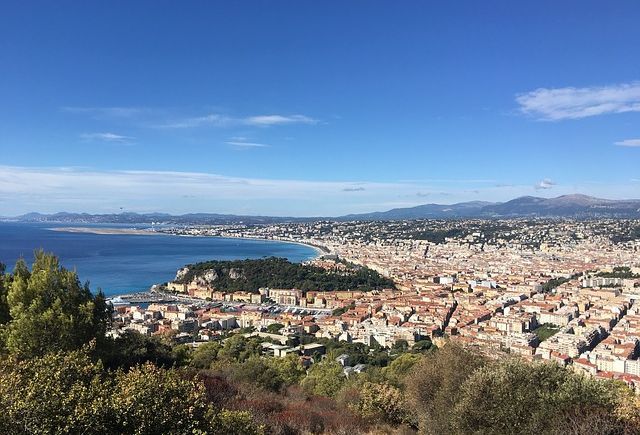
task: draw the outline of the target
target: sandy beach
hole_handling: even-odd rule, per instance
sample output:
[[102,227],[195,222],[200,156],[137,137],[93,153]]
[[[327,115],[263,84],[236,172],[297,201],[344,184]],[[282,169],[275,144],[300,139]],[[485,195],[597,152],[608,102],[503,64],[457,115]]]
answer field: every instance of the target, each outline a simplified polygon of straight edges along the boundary
[[144,229],[122,228],[107,228],[85,227],[55,227],[49,229],[53,231],[76,233],[84,233],[106,235],[116,235],[120,234],[135,235],[164,235],[158,232]]

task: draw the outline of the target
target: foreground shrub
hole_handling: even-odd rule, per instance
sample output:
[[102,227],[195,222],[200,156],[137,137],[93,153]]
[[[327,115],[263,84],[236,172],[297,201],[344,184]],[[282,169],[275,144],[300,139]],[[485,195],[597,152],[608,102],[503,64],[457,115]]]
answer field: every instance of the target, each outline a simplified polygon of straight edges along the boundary
[[111,399],[113,381],[102,369],[102,365],[92,363],[86,353],[77,351],[69,353],[51,354],[44,357],[24,361],[8,360],[0,361],[0,433],[19,433],[42,434],[63,432],[70,433],[103,433],[111,428],[112,413],[108,405]]
[[358,401],[351,407],[357,412],[365,418],[393,424],[401,424],[410,420],[408,408],[402,391],[397,387],[384,383],[383,384],[367,382],[361,388]]
[[207,401],[207,392],[201,379],[192,377],[179,370],[159,368],[149,363],[134,367],[127,371],[108,372],[104,370],[100,362],[93,362],[89,357],[90,349],[80,351],[52,353],[40,358],[25,360],[6,359],[0,363],[0,433],[15,434],[40,434],[63,433],[102,434],[107,433],[130,434],[205,434],[249,434],[260,433],[260,428],[255,425],[249,414],[216,408]]
[[135,367],[127,372],[118,372],[115,378],[115,384],[111,401],[116,424],[126,433],[141,434],[161,432],[182,433],[190,433],[207,430],[209,426],[208,420],[210,409],[205,399],[204,388],[202,384],[182,377],[178,371],[162,369],[148,363]]
[[468,351],[454,343],[449,343],[436,351],[428,354],[413,366],[405,380],[407,400],[411,408],[413,423],[419,427],[422,433],[433,434],[450,434],[455,432],[454,422],[455,412],[455,406],[458,400],[461,387],[471,374],[486,363],[484,359],[475,353]]
[[610,382],[602,381],[573,372],[554,363],[528,363],[514,358],[504,361],[490,364],[475,371],[463,385],[459,393],[460,398],[455,408],[455,420],[458,430],[462,433],[472,432],[510,434],[547,432],[559,423],[563,414],[578,408],[602,410],[609,413],[614,411],[619,397],[617,386]]
[[322,362],[314,364],[309,371],[306,377],[302,380],[301,384],[306,391],[312,394],[321,396],[334,397],[340,390],[345,382],[345,378],[343,374],[343,368],[339,363],[330,360],[326,360]]

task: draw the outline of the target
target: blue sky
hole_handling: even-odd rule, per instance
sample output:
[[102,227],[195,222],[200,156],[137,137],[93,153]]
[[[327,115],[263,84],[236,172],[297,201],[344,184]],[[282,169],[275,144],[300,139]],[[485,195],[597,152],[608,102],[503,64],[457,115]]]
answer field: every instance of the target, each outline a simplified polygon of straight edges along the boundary
[[555,196],[575,192],[610,198],[640,197],[640,2],[540,1],[525,5],[507,1],[466,2],[388,1],[97,2],[15,1],[0,4],[0,215],[62,211],[115,212],[121,211],[210,212],[276,215],[335,215],[431,203],[449,203],[472,200],[505,201],[521,195]]

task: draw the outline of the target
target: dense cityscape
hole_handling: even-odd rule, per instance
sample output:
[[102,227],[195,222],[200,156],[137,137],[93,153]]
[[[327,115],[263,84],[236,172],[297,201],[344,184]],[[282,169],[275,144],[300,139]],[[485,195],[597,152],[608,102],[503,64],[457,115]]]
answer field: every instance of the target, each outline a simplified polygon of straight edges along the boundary
[[68,1],[0,0],[0,435],[640,435],[640,1],[369,1]]
[[216,289],[216,274],[202,274],[189,282],[169,282],[166,290],[211,302],[207,303],[118,308],[115,319],[119,329],[130,328],[148,334],[174,329],[195,346],[224,334],[228,330],[252,328],[262,334],[278,324],[278,335],[268,335],[284,344],[264,347],[276,357],[292,353],[309,356],[309,346],[285,346],[291,336],[311,343],[313,337],[392,348],[400,342],[412,346],[424,339],[435,342],[447,339],[469,346],[491,357],[517,354],[528,359],[552,360],[599,377],[622,380],[637,391],[640,387],[640,306],[633,304],[640,295],[640,241],[626,236],[640,225],[638,221],[601,220],[587,221],[555,220],[457,221],[433,221],[317,223],[246,226],[189,227],[162,230],[173,234],[275,239],[307,243],[320,248],[324,254],[310,263],[337,274],[351,263],[364,266],[392,279],[396,287],[371,291],[354,291],[345,287],[332,292],[266,288],[226,293]]

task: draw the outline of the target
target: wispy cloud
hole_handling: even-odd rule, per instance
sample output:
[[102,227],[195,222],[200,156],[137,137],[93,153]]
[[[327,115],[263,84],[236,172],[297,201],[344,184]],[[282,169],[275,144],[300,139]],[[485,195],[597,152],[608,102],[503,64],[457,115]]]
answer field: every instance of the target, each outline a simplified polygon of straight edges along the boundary
[[126,136],[108,132],[103,133],[85,133],[80,135],[80,138],[84,140],[91,141],[111,142],[112,143],[126,144],[131,143],[135,138],[130,136]]
[[461,184],[474,183],[482,184],[487,183],[496,183],[498,180],[486,179],[474,179],[454,178],[449,179],[406,179],[400,180],[400,182],[411,183],[457,183]]
[[140,107],[90,107],[68,106],[64,106],[60,110],[71,113],[85,114],[97,117],[129,118],[134,117],[146,112],[149,112],[149,109]]
[[342,189],[342,191],[347,192],[359,192],[367,190],[364,187],[360,186],[356,187],[347,187]]
[[536,190],[544,190],[553,188],[556,184],[555,182],[547,178],[544,179],[540,181],[534,186]]
[[640,139],[628,139],[624,140],[615,142],[615,145],[625,147],[640,147]]
[[252,142],[248,141],[243,138],[233,138],[225,143],[232,146],[237,149],[242,149],[261,148],[270,147],[270,145],[262,143]]
[[[387,209],[401,197],[404,204],[396,206],[415,206],[425,202],[423,196],[430,194],[430,202],[447,204],[475,199],[477,194],[468,192],[475,186],[452,185],[445,187],[419,183],[385,182],[349,180],[313,180],[236,177],[211,173],[195,172],[135,170],[102,170],[72,167],[21,167],[0,165],[0,197],[3,201],[2,215],[16,215],[31,211],[120,212],[122,206],[129,211],[162,211],[174,213],[202,212],[302,216],[327,216]],[[557,194],[581,193],[610,198],[637,197],[637,182],[628,181],[618,184],[588,185],[584,183],[556,186]],[[486,187],[478,188],[481,200],[502,201],[531,193],[531,184],[522,184],[507,188]],[[342,189],[359,188],[358,193],[347,194]],[[543,180],[541,185],[549,187],[553,182]],[[199,198],[196,205],[192,198]]]
[[[82,168],[0,166],[0,196],[12,202],[11,210],[5,209],[2,214],[17,214],[30,211],[117,211],[124,206],[131,211],[157,211],[180,212],[207,211],[211,212],[289,215],[328,215],[360,211],[371,211],[370,204],[383,204],[396,198],[401,193],[414,195],[414,206],[419,202],[414,192],[430,190],[424,185],[393,182],[271,179],[235,177],[209,173],[168,171],[113,171]],[[193,210],[193,202],[184,195],[200,198],[199,210]],[[344,189],[350,192],[359,192],[358,194],[346,195]]]
[[222,114],[216,114],[214,113],[196,117],[184,118],[174,121],[167,122],[157,125],[162,128],[191,128],[208,126],[213,127],[246,126],[263,127],[296,124],[305,124],[310,125],[317,124],[319,120],[303,115],[262,115],[243,117],[234,117]]
[[264,127],[299,124],[306,125],[312,125],[320,123],[318,119],[302,114],[264,114],[245,116],[234,116],[227,113],[222,109],[212,109],[216,111],[195,116],[185,116],[185,111],[175,108],[127,107],[123,106],[103,107],[64,106],[59,109],[68,113],[84,115],[96,119],[117,119],[134,121],[143,127],[151,127],[173,129],[183,129],[203,127],[235,127],[239,126],[258,127]]
[[173,128],[177,129],[186,128],[192,128],[205,126],[222,127],[237,124],[236,120],[228,116],[217,114],[210,114],[202,116],[182,119],[159,124],[158,127],[163,128]]
[[242,119],[242,123],[249,125],[260,126],[266,126],[290,124],[317,124],[319,121],[313,118],[303,115],[290,115],[286,116],[280,115],[261,115],[259,116],[253,116]]
[[577,119],[604,114],[640,111],[640,82],[633,82],[624,84],[606,86],[577,88],[573,87],[557,88],[541,88],[516,96],[516,101],[520,106],[520,112],[544,120],[555,121],[569,119]]

